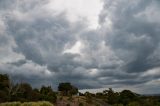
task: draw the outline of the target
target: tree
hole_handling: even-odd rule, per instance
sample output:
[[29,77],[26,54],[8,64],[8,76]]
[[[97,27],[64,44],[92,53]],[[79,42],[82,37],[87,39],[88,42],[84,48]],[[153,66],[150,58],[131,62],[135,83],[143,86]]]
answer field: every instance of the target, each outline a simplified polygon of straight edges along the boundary
[[97,92],[96,95],[96,97],[101,98],[105,97],[104,96],[102,92]]
[[129,90],[122,90],[124,91],[120,92],[120,98],[119,99],[120,103],[121,103],[125,106],[130,102],[136,101],[137,99],[137,95]]
[[0,103],[3,102],[4,102],[8,101],[8,97],[6,93],[4,91],[0,90]]
[[118,102],[118,95],[119,97],[118,93],[116,93],[111,89],[113,88],[109,88],[107,95],[107,99],[109,104],[114,104]]
[[88,92],[84,92],[86,93],[84,94],[86,98],[87,103],[92,103],[92,94]]
[[42,100],[53,102],[56,102],[57,96],[56,98],[56,93],[54,92],[53,91],[51,87],[52,86],[44,87],[46,86],[42,86],[40,90],[41,97],[41,101]]
[[9,98],[8,91],[10,83],[10,80],[7,74],[0,74],[0,102],[4,102],[9,100]]
[[52,86],[44,87],[46,86],[42,86],[40,90],[40,93],[46,95],[47,95],[53,92],[52,88],[50,87]]
[[10,81],[10,80],[7,74],[0,74],[0,90],[3,90],[7,92],[9,87]]
[[31,94],[32,90],[32,88],[30,84],[26,83],[19,83],[21,84],[16,84],[15,87],[15,89],[17,89],[15,96],[16,96],[18,100],[23,102],[26,101],[30,101],[32,98]]
[[72,87],[72,88],[69,92],[70,95],[76,95],[78,92],[78,88],[73,86]]
[[43,100],[53,102],[55,102],[57,97],[56,98],[56,93],[52,90],[51,86],[45,87],[44,85],[40,90],[38,89],[32,89],[32,86],[30,84],[26,83],[18,83],[14,85],[14,84],[10,82],[12,82],[9,78],[7,74],[0,74],[0,102],[18,101],[24,102],[27,101],[38,101]]
[[38,89],[36,88],[32,90],[31,95],[31,100],[34,101],[39,101],[41,99],[41,95]]
[[78,92],[78,88],[77,88],[72,85],[70,85],[72,84],[67,82],[65,83],[60,83],[58,87],[58,91],[61,91],[64,96],[73,95],[77,94]]

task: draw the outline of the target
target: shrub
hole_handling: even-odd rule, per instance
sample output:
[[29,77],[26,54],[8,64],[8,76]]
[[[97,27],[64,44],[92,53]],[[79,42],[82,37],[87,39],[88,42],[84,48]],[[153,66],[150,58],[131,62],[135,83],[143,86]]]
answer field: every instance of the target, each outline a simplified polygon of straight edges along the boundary
[[19,102],[8,102],[4,103],[1,103],[0,106],[21,106],[21,103]]
[[112,106],[125,106],[122,104],[115,104]]
[[79,103],[79,106],[84,106],[83,103]]
[[98,104],[96,104],[96,106],[101,106]]
[[70,104],[65,105],[68,106],[70,106]]
[[132,102],[127,105],[129,106],[142,106],[137,102]]
[[26,102],[22,103],[18,102],[6,102],[8,103],[4,103],[0,104],[0,106],[52,106],[54,105],[48,102]]

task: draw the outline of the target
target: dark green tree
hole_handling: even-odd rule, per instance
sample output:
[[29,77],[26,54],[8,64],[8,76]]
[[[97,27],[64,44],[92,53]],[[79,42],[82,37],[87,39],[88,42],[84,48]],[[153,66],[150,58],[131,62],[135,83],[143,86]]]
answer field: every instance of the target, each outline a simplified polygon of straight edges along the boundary
[[57,96],[56,98],[56,93],[52,90],[51,86],[45,87],[46,86],[42,86],[40,90],[41,98],[41,100],[49,101],[53,103],[56,102]]
[[77,88],[72,85],[70,85],[72,84],[67,82],[65,83],[60,83],[58,87],[58,91],[61,91],[64,96],[73,95],[77,94],[78,92],[78,88]]
[[9,90],[10,84],[10,80],[7,74],[0,74],[0,102],[4,102],[9,100]]
[[86,102],[88,103],[92,103],[92,94],[88,92],[84,92],[86,93],[84,94],[86,98]]
[[21,84],[17,84],[15,87],[16,90],[17,88],[17,91],[15,95],[17,98],[19,100],[23,102],[25,101],[29,101],[33,98],[31,98],[32,88],[30,84],[26,83],[19,83]]
[[39,101],[41,99],[41,95],[39,89],[36,88],[32,90],[31,95],[31,101]]
[[131,102],[136,101],[138,97],[137,94],[136,94],[129,90],[122,90],[124,91],[120,92],[119,102],[123,104],[125,106]]
[[116,104],[118,101],[118,95],[119,97],[118,93],[116,93],[111,89],[113,88],[109,88],[107,95],[107,99],[109,104]]
[[0,90],[2,90],[7,92],[10,84],[10,80],[7,74],[0,74]]
[[78,88],[73,86],[72,87],[72,88],[69,92],[70,95],[76,95],[78,92]]

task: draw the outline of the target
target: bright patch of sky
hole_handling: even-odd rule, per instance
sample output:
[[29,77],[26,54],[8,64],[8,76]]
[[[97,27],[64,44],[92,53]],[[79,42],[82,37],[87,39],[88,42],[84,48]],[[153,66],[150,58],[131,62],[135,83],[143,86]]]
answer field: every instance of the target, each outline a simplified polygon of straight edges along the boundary
[[59,13],[64,12],[66,12],[67,17],[70,22],[75,22],[79,21],[86,20],[87,23],[88,21],[88,27],[92,29],[96,29],[99,25],[98,22],[98,18],[101,11],[103,7],[103,3],[99,0],[53,0],[46,6],[55,12]]
[[63,53],[69,53],[76,54],[80,54],[81,52],[80,51],[83,45],[82,44],[80,41],[78,41],[70,48],[65,50]]

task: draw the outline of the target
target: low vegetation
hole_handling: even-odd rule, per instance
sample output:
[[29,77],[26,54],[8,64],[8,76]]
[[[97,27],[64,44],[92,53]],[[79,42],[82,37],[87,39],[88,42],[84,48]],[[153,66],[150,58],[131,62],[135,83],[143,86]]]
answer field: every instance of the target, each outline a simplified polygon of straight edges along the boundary
[[[78,92],[78,88],[67,82],[63,83],[60,83],[58,87],[58,92],[53,90],[50,86],[40,86],[42,87],[38,89],[36,88],[32,88],[31,84],[25,83],[19,83],[15,84],[10,82],[12,82],[7,74],[0,74],[0,106],[53,106],[53,104],[56,106],[160,106],[160,96],[146,96],[135,93],[129,90],[124,90],[120,92],[116,92],[112,90],[112,88],[107,89],[109,90],[104,90],[103,92],[99,92],[95,94],[88,92],[84,93],[80,93],[77,96]],[[40,101],[48,101],[46,102],[38,102]]]
[[52,106],[54,105],[48,102],[26,102],[22,103],[18,102],[10,102],[6,103],[1,103],[0,106]]

